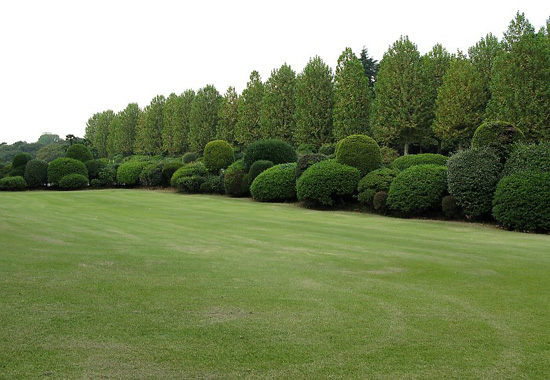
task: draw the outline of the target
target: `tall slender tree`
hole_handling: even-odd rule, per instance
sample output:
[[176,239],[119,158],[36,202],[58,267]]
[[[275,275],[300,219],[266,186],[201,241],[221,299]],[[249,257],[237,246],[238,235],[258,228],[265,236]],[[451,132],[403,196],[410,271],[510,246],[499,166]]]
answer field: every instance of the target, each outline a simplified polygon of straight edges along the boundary
[[174,131],[173,143],[171,153],[177,154],[186,152],[190,147],[189,138],[190,122],[190,118],[192,106],[195,96],[194,90],[188,89],[179,96],[177,100],[177,114],[178,122],[177,127]]
[[130,155],[134,153],[134,148],[137,131],[138,122],[140,117],[141,111],[137,103],[129,103],[122,113],[121,133],[117,138],[117,142],[116,147],[118,153],[122,153],[124,155]]
[[238,110],[239,98],[234,87],[229,86],[225,94],[218,115],[218,122],[216,135],[218,139],[225,140],[231,144],[235,144],[235,131],[238,118]]
[[368,80],[371,89],[374,85],[379,69],[379,65],[378,61],[369,56],[368,49],[364,46],[360,54],[360,60],[364,70],[364,73]]
[[498,38],[491,34],[488,34],[474,45],[468,49],[468,54],[471,62],[480,75],[483,85],[485,96],[485,108],[491,97],[489,86],[491,80],[494,62],[502,50],[502,46],[498,40]]
[[213,85],[208,85],[199,90],[193,102],[191,109],[189,127],[189,140],[191,149],[198,152],[202,151],[207,143],[215,138],[216,132],[216,127],[218,123],[218,114],[222,101],[222,97]]
[[108,110],[99,114],[96,120],[95,131],[93,134],[91,141],[94,148],[97,149],[97,153],[99,157],[107,157],[108,153],[108,145],[109,127],[111,122],[115,115],[112,110]]
[[174,142],[175,132],[179,127],[178,106],[178,97],[175,93],[171,93],[166,100],[163,110],[162,149],[166,152],[174,154],[176,153],[175,151]]
[[238,120],[236,125],[235,136],[236,141],[242,145],[247,145],[254,141],[259,140],[261,135],[260,128],[260,124],[261,112],[264,94],[264,85],[261,80],[259,73],[255,70],[250,74],[250,79],[246,87],[243,91],[239,100],[238,111]]
[[163,95],[158,95],[153,98],[147,109],[141,144],[142,153],[149,154],[160,154],[162,151],[163,112],[166,99]]

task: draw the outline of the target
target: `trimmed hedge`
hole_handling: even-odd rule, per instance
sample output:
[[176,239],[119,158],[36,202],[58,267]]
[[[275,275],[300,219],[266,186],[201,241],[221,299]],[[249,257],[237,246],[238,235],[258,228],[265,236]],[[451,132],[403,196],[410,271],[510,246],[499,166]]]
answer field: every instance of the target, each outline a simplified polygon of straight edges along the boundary
[[170,186],[170,182],[173,175],[177,170],[183,166],[183,164],[179,162],[169,162],[164,165],[162,169],[162,185],[165,186]]
[[244,161],[245,169],[248,171],[254,162],[260,160],[267,160],[271,161],[276,165],[283,163],[296,162],[297,160],[297,154],[290,144],[284,141],[277,139],[268,139],[264,140],[261,140],[251,143],[248,147],[244,157]]
[[447,163],[448,157],[439,154],[427,153],[422,154],[410,155],[402,156],[397,158],[391,163],[390,167],[397,170],[402,171],[407,169],[410,167],[418,165],[424,165],[428,164],[445,166]]
[[230,144],[223,140],[214,140],[207,143],[204,149],[203,154],[203,161],[205,166],[207,170],[214,173],[218,173],[222,169],[226,169],[230,164],[234,162],[235,158],[233,150]]
[[28,161],[25,168],[24,178],[29,188],[35,188],[43,186],[47,183],[48,162],[38,159],[33,159]]
[[139,176],[139,181],[140,185],[150,187],[158,187],[162,185],[162,174],[163,164],[147,164],[142,170]]
[[248,179],[250,184],[253,182],[256,177],[264,171],[274,166],[273,162],[268,160],[258,160],[253,163],[250,168],[248,172]]
[[387,168],[381,168],[373,171],[369,173],[360,180],[358,184],[358,198],[361,203],[367,205],[372,205],[373,198],[376,193],[381,191],[388,192],[391,184],[395,177],[399,174],[398,170]]
[[360,173],[358,169],[347,165],[344,165],[334,160],[326,160],[315,164],[308,168],[300,177],[297,182],[297,196],[300,201],[304,201],[307,204],[328,206],[332,205],[335,201],[352,195],[355,193],[360,177]]
[[98,183],[102,186],[107,186],[105,187],[114,186],[116,182],[117,171],[115,167],[116,166],[109,165],[100,170],[99,174],[98,175]]
[[512,149],[514,144],[525,140],[524,132],[509,122],[501,121],[491,121],[481,124],[475,131],[471,141],[471,148],[490,148],[495,150],[501,158],[505,159],[508,156]]
[[0,179],[0,190],[7,191],[19,191],[24,190],[27,188],[27,184],[25,180],[22,176],[15,176],[13,177],[7,177]]
[[404,214],[413,215],[439,208],[440,207],[442,198],[446,195],[447,185],[447,167],[438,165],[417,165],[409,168],[398,174],[391,184],[388,194],[387,202],[390,209]]
[[75,190],[84,188],[88,186],[88,179],[86,176],[79,174],[70,174],[63,177],[59,182],[59,187],[66,190]]
[[48,183],[54,186],[58,186],[60,180],[67,175],[72,174],[80,174],[86,177],[88,176],[87,168],[86,168],[85,164],[78,160],[71,158],[65,157],[56,159],[48,164]]
[[205,166],[201,161],[197,163],[191,163],[184,166],[177,170],[173,175],[171,181],[171,185],[176,188],[179,192],[188,193],[197,193],[201,191],[201,186],[206,180],[208,174],[207,170]]
[[224,179],[223,181],[226,194],[235,197],[243,197],[249,195],[249,184],[248,173],[245,167],[244,160],[242,159],[236,161],[227,168],[224,174]]
[[521,172],[522,171],[529,171],[550,172],[550,142],[543,142],[539,144],[517,144],[513,149],[505,164],[504,175],[509,175]]
[[251,185],[250,192],[254,200],[266,202],[279,201],[288,201],[296,199],[296,178],[295,176],[297,163],[287,163],[285,164],[280,164],[272,167],[259,174],[254,180]]
[[379,145],[371,137],[363,135],[351,135],[341,140],[338,144],[336,152],[336,160],[342,164],[351,166],[357,168],[360,172],[362,177],[371,171],[380,168],[382,162],[382,158]]
[[126,186],[135,186],[139,184],[139,177],[143,169],[148,163],[144,161],[139,161],[135,160],[126,162],[120,165],[117,170],[116,180],[119,185]]
[[329,159],[323,154],[316,153],[318,154],[312,153],[314,154],[308,154],[304,155],[299,158],[297,163],[295,176],[298,178],[302,175],[304,171],[308,169],[313,164]]
[[18,153],[13,157],[12,162],[12,169],[22,168],[24,170],[25,166],[32,158],[32,156],[28,153]]
[[72,158],[80,161],[84,163],[88,161],[93,160],[93,156],[89,149],[85,145],[81,144],[74,144],[69,147],[66,152],[65,157]]
[[497,186],[493,202],[493,216],[500,224],[507,228],[522,231],[527,231],[550,232],[550,173],[530,172],[522,172],[503,177]]
[[492,208],[492,202],[494,193],[497,185],[501,177],[502,167],[499,156],[492,149],[471,149],[459,152],[451,157],[448,162],[448,188],[449,192],[455,199],[457,203],[463,210],[466,216],[476,218],[490,213]]
[[90,180],[94,179],[98,179],[99,173],[106,165],[105,161],[99,160],[89,160],[85,162],[85,165],[88,171],[88,176]]

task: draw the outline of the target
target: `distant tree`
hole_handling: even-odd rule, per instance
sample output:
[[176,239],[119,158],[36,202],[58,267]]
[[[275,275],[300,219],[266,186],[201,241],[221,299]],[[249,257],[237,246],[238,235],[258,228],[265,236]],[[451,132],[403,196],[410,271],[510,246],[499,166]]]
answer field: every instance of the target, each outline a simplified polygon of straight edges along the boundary
[[141,111],[137,103],[130,103],[121,113],[121,123],[119,132],[116,136],[116,149],[117,153],[121,153],[124,155],[130,155],[134,153],[134,148],[137,131],[137,127]]
[[146,129],[145,124],[146,126],[147,113],[151,106],[147,105],[140,114],[138,120],[136,132],[136,137],[133,150],[137,153],[146,153],[144,142],[146,138]]
[[367,77],[365,77],[363,67],[361,63],[350,48],[346,48],[339,58],[336,70],[334,85],[334,123],[333,134],[336,140],[340,140],[348,136],[356,134],[369,134],[370,130],[369,125],[369,119],[372,100],[372,96]]
[[36,155],[36,158],[43,160],[47,162],[50,162],[58,158],[65,156],[65,146],[61,143],[51,143],[39,149]]
[[274,69],[266,83],[261,115],[261,138],[278,138],[291,143],[295,130],[295,117],[294,119],[295,108],[296,74],[289,65],[284,64],[278,69]]
[[86,125],[85,134],[85,138],[92,142],[92,146],[94,144],[95,138],[97,131],[97,126],[101,113],[96,113],[91,117],[89,118]]
[[208,85],[199,90],[193,102],[190,115],[189,130],[189,139],[191,150],[199,152],[202,151],[207,143],[215,138],[216,128],[218,121],[218,113],[222,101],[222,97],[213,85]]
[[118,112],[112,119],[109,128],[109,134],[107,144],[107,152],[108,156],[112,156],[118,153],[121,153],[120,147],[120,143],[119,141],[123,133],[122,130],[122,112]]
[[175,131],[180,127],[180,122],[178,112],[178,97],[175,93],[171,93],[166,100],[163,110],[163,120],[162,139],[163,143],[162,148],[165,152],[178,153],[173,151],[176,150],[174,144]]
[[145,122],[143,128],[143,132],[141,144],[142,153],[149,154],[158,154],[162,152],[163,113],[166,99],[161,95],[156,95],[151,101],[145,113]]
[[236,143],[235,138],[235,131],[238,118],[238,110],[239,98],[234,87],[230,86],[225,93],[218,115],[218,122],[216,134],[217,138],[228,142],[232,145]]
[[295,110],[296,128],[294,139],[295,144],[308,143],[319,145],[332,141],[333,116],[332,113],[334,101],[333,74],[331,69],[320,57],[316,56],[310,60],[301,73],[298,75],[296,87],[296,106]]
[[254,141],[260,139],[260,122],[263,98],[264,96],[264,86],[258,72],[254,70],[250,75],[250,79],[242,93],[239,100],[238,111],[238,120],[236,125],[235,136],[236,141],[241,145],[247,145]]
[[96,114],[91,118],[89,119],[88,124],[86,131],[86,138],[92,142],[92,146],[97,149],[97,154],[101,157],[107,157],[107,147],[109,132],[109,127],[112,120],[115,115],[112,110],[108,110],[97,114]]
[[484,108],[486,107],[491,95],[490,94],[489,84],[491,80],[494,63],[497,57],[502,51],[502,46],[498,40],[498,38],[491,34],[488,34],[473,46],[468,49],[468,54],[471,62],[480,75],[482,81],[485,97]]
[[74,142],[76,138],[76,136],[72,134],[67,134],[65,138],[65,140],[69,142],[69,145],[73,145]]
[[368,80],[370,86],[373,87],[379,70],[379,65],[378,61],[369,56],[367,47],[363,47],[363,48],[360,54],[360,60],[363,67],[364,73]]
[[39,137],[38,142],[44,145],[49,145],[49,144],[61,142],[62,140],[59,135],[50,133],[44,133]]
[[174,131],[174,135],[171,153],[174,154],[179,154],[187,152],[189,148],[189,139],[190,117],[192,105],[195,97],[195,93],[194,90],[189,89],[180,94],[177,100],[177,114],[178,122],[177,127]]

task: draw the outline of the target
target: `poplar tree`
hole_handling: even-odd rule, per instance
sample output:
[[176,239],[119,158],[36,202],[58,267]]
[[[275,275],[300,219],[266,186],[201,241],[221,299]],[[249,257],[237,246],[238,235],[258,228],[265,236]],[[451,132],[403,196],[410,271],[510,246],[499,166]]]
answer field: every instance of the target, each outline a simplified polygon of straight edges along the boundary
[[134,153],[134,148],[137,130],[137,127],[141,111],[137,103],[131,103],[121,112],[121,124],[120,135],[117,135],[117,140],[116,147],[117,153],[121,153],[126,156]]
[[173,137],[172,152],[173,154],[184,153],[190,148],[189,140],[190,118],[192,106],[195,96],[194,90],[188,89],[181,94],[177,99],[177,105],[176,109],[178,121],[176,128],[173,132],[174,133]]
[[250,75],[250,79],[242,93],[239,100],[238,111],[238,120],[236,125],[235,136],[236,141],[242,145],[247,145],[261,138],[260,125],[261,112],[264,93],[264,86],[258,72],[254,70]]
[[120,152],[119,147],[119,141],[121,137],[122,133],[122,112],[117,112],[112,119],[109,126],[109,132],[107,142],[107,155],[112,156]]
[[179,125],[179,119],[177,110],[178,104],[178,97],[175,93],[171,93],[166,100],[165,104],[163,108],[162,139],[163,144],[162,149],[166,152],[173,154],[177,153],[177,151],[174,138],[176,129],[178,129]]
[[491,97],[489,86],[491,79],[494,63],[497,57],[502,52],[502,47],[496,36],[489,34],[468,49],[468,54],[471,62],[476,70],[480,75],[483,85],[485,96],[485,108]]
[[199,90],[192,104],[189,125],[189,136],[190,148],[194,151],[198,152],[202,151],[207,143],[215,138],[216,134],[216,128],[218,121],[218,113],[222,101],[222,97],[213,85],[208,85]]
[[107,146],[108,143],[109,129],[111,122],[115,115],[112,110],[108,110],[99,114],[96,120],[95,131],[93,135],[92,142],[93,147],[97,149],[98,157],[107,157],[108,153]]
[[234,87],[230,86],[226,91],[218,115],[218,122],[216,135],[218,139],[224,140],[228,142],[232,145],[236,143],[235,138],[235,131],[238,118],[238,110],[239,98]]
[[142,133],[141,149],[143,154],[158,154],[162,152],[162,148],[163,114],[165,102],[165,97],[159,94],[152,99],[145,113],[145,120]]

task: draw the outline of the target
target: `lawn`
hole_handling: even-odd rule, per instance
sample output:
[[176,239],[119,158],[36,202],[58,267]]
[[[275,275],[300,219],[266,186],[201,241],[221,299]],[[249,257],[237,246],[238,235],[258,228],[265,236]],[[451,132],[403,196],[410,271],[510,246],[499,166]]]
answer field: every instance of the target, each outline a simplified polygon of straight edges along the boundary
[[508,232],[489,226],[452,222],[396,219],[362,213],[307,210],[292,204],[266,204],[220,196],[182,195],[167,191],[124,190],[0,193],[0,379],[324,379],[328,378],[409,379],[545,379],[550,373],[550,236]]

